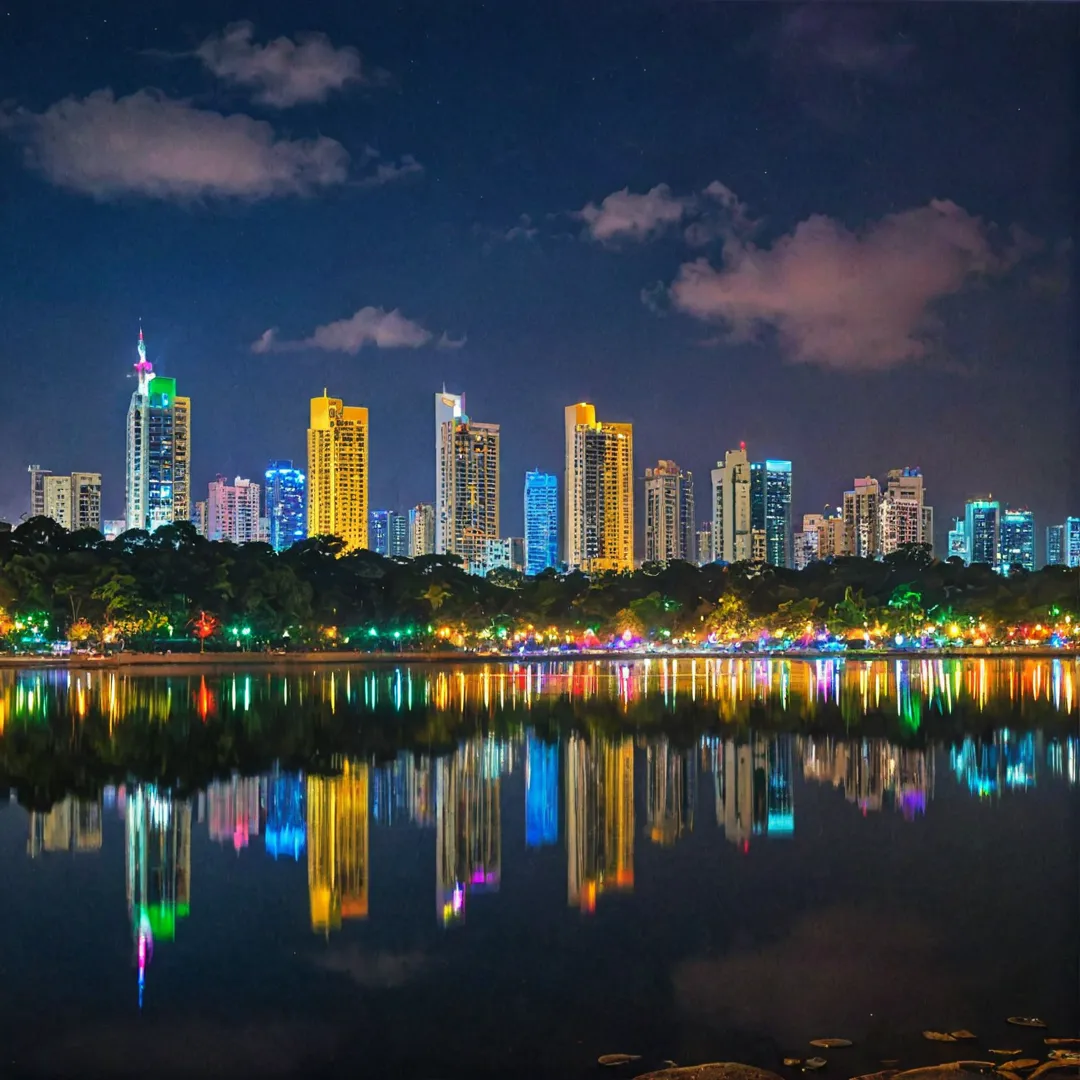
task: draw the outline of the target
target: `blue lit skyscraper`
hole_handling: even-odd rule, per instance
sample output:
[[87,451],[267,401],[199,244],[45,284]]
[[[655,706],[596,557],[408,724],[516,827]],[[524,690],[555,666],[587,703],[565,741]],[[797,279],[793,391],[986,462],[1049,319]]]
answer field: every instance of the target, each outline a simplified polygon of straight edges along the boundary
[[559,760],[559,746],[544,744],[531,733],[527,737],[525,772],[526,796],[526,846],[531,847],[553,845],[558,842]]
[[1070,568],[1080,568],[1080,517],[1067,517],[1064,524],[1064,557],[1065,565]]
[[287,855],[298,861],[306,846],[305,785],[303,773],[282,773],[275,769],[266,780],[266,819],[264,829],[265,850],[276,860],[280,855]]
[[1046,528],[1046,565],[1065,565],[1065,525],[1051,525]]
[[525,526],[526,574],[532,576],[558,564],[558,493],[557,476],[537,471],[526,472],[524,495]]
[[774,566],[789,567],[793,565],[791,513],[792,463],[785,460],[767,460],[751,464],[750,479],[751,524],[752,536],[758,539],[758,545],[763,540],[764,551],[753,552],[754,541],[752,539],[752,558],[759,558]]
[[994,567],[998,566],[1000,505],[997,501],[987,498],[970,500],[965,505],[965,530],[967,542],[967,558],[969,563],[983,563]]
[[301,471],[294,468],[291,460],[271,461],[265,473],[265,514],[267,521],[268,539],[275,551],[279,552],[306,538],[306,475]]
[[999,548],[1000,554],[1000,571],[1007,574],[1013,565],[1019,565],[1027,571],[1034,571],[1036,562],[1035,545],[1035,526],[1032,511],[1025,510],[1005,510],[1000,516]]
[[388,555],[389,551],[390,519],[390,510],[371,510],[369,514],[368,533],[368,549],[384,556]]
[[392,557],[408,558],[410,554],[410,539],[409,520],[407,515],[394,512],[390,512],[388,518],[388,554]]

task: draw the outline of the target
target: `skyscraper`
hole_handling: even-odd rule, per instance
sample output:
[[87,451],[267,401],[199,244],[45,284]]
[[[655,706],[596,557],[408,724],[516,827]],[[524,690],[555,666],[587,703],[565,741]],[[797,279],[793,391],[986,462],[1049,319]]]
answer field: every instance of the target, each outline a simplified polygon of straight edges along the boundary
[[499,510],[500,488],[499,461],[500,427],[496,424],[473,422],[465,413],[444,422],[442,432],[442,485],[446,517],[444,538],[445,552],[460,556],[469,573],[485,573],[487,568],[488,542],[499,539]]
[[764,536],[764,550],[763,561],[775,566],[789,567],[793,564],[791,509],[792,477],[792,465],[791,461],[770,459],[763,462],[754,462],[750,469],[751,530]]
[[431,504],[419,504],[408,511],[409,533],[409,545],[408,556],[413,558],[434,553],[435,549],[435,510]]
[[410,542],[409,521],[407,515],[391,511],[388,520],[388,556],[393,557],[400,557],[405,558],[409,557]]
[[699,566],[704,566],[714,561],[712,533],[712,522],[710,518],[699,524],[696,539],[696,560]]
[[294,467],[291,460],[270,461],[265,473],[265,489],[264,502],[268,541],[277,553],[285,550],[307,536],[306,505],[306,475]]
[[741,443],[738,450],[727,450],[724,458],[711,473],[712,487],[712,542],[714,559],[728,563],[747,561],[752,558],[750,465],[747,457],[745,443]]
[[42,472],[42,513],[69,531],[77,531],[81,529],[101,530],[101,474],[81,472],[61,476]]
[[696,532],[692,473],[682,471],[674,461],[660,460],[656,467],[646,470],[645,485],[646,518],[645,525],[645,560],[664,562],[675,560],[693,561]]
[[152,364],[147,360],[143,333],[140,326],[138,345],[138,360],[134,366],[137,385],[132,395],[127,418],[125,513],[128,528],[153,531],[162,525],[191,520],[190,483],[190,399],[176,395],[176,379],[154,376]]
[[447,394],[444,387],[443,392],[435,394],[435,500],[434,504],[435,518],[434,552],[441,554],[447,552],[447,523],[449,519],[448,496],[444,474],[443,439],[443,425],[449,421],[459,418],[463,415],[465,407],[465,395]]
[[558,565],[558,483],[555,475],[537,471],[528,471],[525,478],[524,496],[525,546],[526,575],[533,576]]
[[989,497],[970,500],[965,504],[965,530],[969,563],[983,563],[996,567],[999,562],[999,528],[1000,504]]
[[565,487],[564,540],[567,567],[587,572],[631,571],[634,563],[633,488],[633,437],[631,424],[596,421],[595,407],[586,402],[565,407]]
[[263,540],[260,516],[260,485],[244,478],[236,477],[233,484],[229,484],[225,477],[219,476],[208,486],[206,536],[211,541],[226,541],[236,544],[244,544]]
[[1007,574],[1013,565],[1019,565],[1027,571],[1034,571],[1036,562],[1035,545],[1035,527],[1033,513],[1027,509],[1013,510],[1007,509],[1000,515],[999,536],[1000,571]]
[[1080,567],[1080,517],[1067,517],[1064,523],[1064,553],[1066,566],[1070,568]]
[[28,471],[30,475],[30,517],[46,516],[45,507],[45,478],[52,472],[35,464],[29,466]]
[[308,536],[335,535],[345,541],[346,550],[368,547],[369,432],[367,408],[344,406],[342,399],[331,399],[324,389],[324,396],[311,399],[308,435]]
[[915,544],[933,544],[932,527],[932,508],[925,504],[924,480],[919,469],[907,467],[889,471],[885,490],[881,502],[881,554],[888,555],[904,545]]
[[1046,530],[1046,565],[1065,565],[1065,525],[1049,525]]
[[389,552],[389,526],[391,514],[390,510],[377,509],[369,511],[368,519],[368,549],[385,557]]
[[948,533],[948,558],[959,557],[967,564],[971,561],[967,534],[964,518],[955,518],[954,527]]
[[877,558],[881,553],[880,519],[881,515],[881,492],[879,482],[871,477],[855,478],[854,489],[844,493],[844,525],[846,554],[864,558]]

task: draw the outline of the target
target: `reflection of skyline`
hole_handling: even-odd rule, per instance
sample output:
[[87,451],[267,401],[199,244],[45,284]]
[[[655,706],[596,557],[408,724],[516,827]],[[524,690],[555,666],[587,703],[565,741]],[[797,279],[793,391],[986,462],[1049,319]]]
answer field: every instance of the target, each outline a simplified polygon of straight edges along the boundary
[[[948,752],[945,780],[975,798],[1014,797],[1049,779],[1074,785],[1080,782],[1080,738],[1055,738],[1003,728],[984,738],[966,738],[949,746],[905,747],[881,738],[846,739],[751,732],[727,739],[704,735],[692,750],[674,747],[666,737],[571,736],[547,745],[527,729],[505,739],[476,735],[439,759],[405,752],[378,767],[354,758],[338,758],[331,776],[274,770],[260,777],[233,776],[213,783],[199,799],[208,842],[229,845],[241,859],[260,834],[268,855],[306,862],[311,928],[324,935],[369,916],[370,828],[433,828],[438,921],[444,925],[463,922],[468,896],[498,892],[502,883],[502,785],[517,761],[524,765],[525,834],[516,845],[559,844],[560,798],[565,809],[567,902],[585,914],[594,914],[602,895],[634,891],[636,842],[672,847],[695,830],[710,833],[709,814],[698,822],[699,801],[712,799],[716,831],[743,853],[760,843],[797,842],[795,783],[830,785],[863,814],[897,812],[907,822],[927,813],[935,794],[935,755]],[[123,820],[127,903],[141,998],[154,948],[173,940],[190,911],[193,799],[181,799],[152,783],[104,789],[99,799],[64,798],[49,811],[28,813],[28,855],[48,860],[103,850],[103,807]],[[635,813],[644,813],[645,829],[635,835]],[[641,767],[644,782],[635,794],[635,770]]]

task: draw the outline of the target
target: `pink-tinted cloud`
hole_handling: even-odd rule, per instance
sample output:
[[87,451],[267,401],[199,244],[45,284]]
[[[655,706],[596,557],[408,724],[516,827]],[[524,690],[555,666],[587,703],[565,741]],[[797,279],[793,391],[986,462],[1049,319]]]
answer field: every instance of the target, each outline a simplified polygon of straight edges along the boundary
[[7,125],[9,133],[24,140],[28,162],[56,185],[104,199],[130,194],[183,201],[211,197],[230,197],[250,199],[309,194],[318,189],[345,182],[350,156],[340,143],[325,137],[303,140],[278,139],[270,125],[242,114],[225,116],[145,89],[117,100],[111,90],[99,90],[82,99],[66,97],[41,114],[17,113]]
[[318,33],[300,34],[295,42],[284,36],[263,45],[254,43],[254,26],[247,21],[230,24],[220,35],[212,35],[199,46],[195,54],[212,73],[229,82],[252,90],[254,99],[263,104],[283,108],[306,102],[322,102],[333,92],[355,83],[386,82],[386,73],[377,70],[365,71],[358,50],[348,46],[335,48],[325,34]]
[[312,335],[306,339],[289,341],[278,340],[276,329],[266,330],[251,346],[251,351],[258,354],[316,349],[355,355],[368,343],[380,348],[417,348],[429,343],[432,333],[418,323],[407,318],[397,309],[387,311],[381,307],[365,306],[348,318],[317,327]]
[[854,370],[880,369],[925,357],[933,342],[935,304],[980,276],[1001,274],[1031,250],[1033,240],[1015,229],[1009,246],[1001,244],[994,229],[952,202],[935,200],[926,206],[889,215],[856,231],[829,217],[815,214],[765,248],[734,236],[726,239],[719,269],[703,258],[682,265],[670,291],[674,307],[697,318],[722,324],[735,340],[753,340],[766,330],[774,330],[788,358],[796,361]]
[[645,240],[679,223],[694,204],[693,198],[675,196],[668,185],[661,183],[642,195],[633,193],[626,188],[608,195],[598,206],[591,202],[573,215],[586,223],[589,234],[595,240],[605,243],[621,240]]
[[379,162],[373,171],[360,179],[357,184],[362,187],[377,187],[414,177],[421,176],[424,172],[424,167],[412,154],[406,154],[397,162]]

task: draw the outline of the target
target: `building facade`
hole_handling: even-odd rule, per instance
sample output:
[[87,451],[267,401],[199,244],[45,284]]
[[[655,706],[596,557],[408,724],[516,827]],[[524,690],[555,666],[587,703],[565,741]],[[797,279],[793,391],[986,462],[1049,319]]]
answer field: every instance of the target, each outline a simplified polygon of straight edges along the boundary
[[919,469],[907,467],[889,471],[881,503],[881,550],[883,555],[891,554],[904,545],[921,544],[933,545],[933,511],[925,502],[924,480]]
[[368,547],[369,428],[368,409],[363,407],[344,406],[342,399],[330,398],[324,389],[324,396],[311,399],[308,438],[308,536],[331,535],[341,537],[348,551]]
[[695,552],[696,560],[699,566],[705,566],[714,561],[712,532],[712,520],[705,520],[699,524],[696,536],[696,547]]
[[724,458],[711,473],[712,487],[712,538],[714,559],[728,563],[747,561],[752,558],[752,543],[750,466],[744,442],[737,450],[728,450]]
[[126,448],[125,516],[128,528],[153,531],[162,525],[191,520],[190,479],[190,400],[177,394],[176,380],[154,375],[152,364],[146,359],[145,341],[140,327],[138,346],[138,360],[134,366],[137,384],[128,409]]
[[881,519],[881,491],[879,482],[870,476],[855,479],[853,490],[844,493],[844,507],[845,550],[847,554],[864,558],[877,558],[881,553],[880,523]]
[[30,517],[47,516],[45,510],[45,478],[51,474],[51,470],[43,469],[38,465],[32,464],[28,469],[30,480]]
[[[754,462],[750,468],[750,483],[752,556],[761,555],[754,561],[763,561],[775,566],[791,567],[793,563],[791,506],[792,486],[792,462],[785,460],[768,459],[763,462]],[[761,533],[755,554],[753,536],[754,532]]]
[[388,556],[393,557],[405,558],[409,557],[410,545],[409,520],[407,515],[391,511],[389,516],[388,527]]
[[970,552],[964,518],[954,518],[954,527],[948,533],[948,558],[957,557],[963,559],[966,566],[970,561]]
[[660,460],[656,467],[645,470],[645,560],[663,562],[675,560],[694,562],[696,530],[692,473],[683,471],[674,461]]
[[1034,517],[1031,511],[1025,509],[1013,510],[1007,509],[1000,514],[999,535],[1000,572],[1007,574],[1014,565],[1020,565],[1025,571],[1034,572],[1036,565],[1036,550]]
[[307,483],[305,473],[293,467],[292,460],[270,461],[265,473],[264,515],[267,523],[267,539],[276,552],[282,552],[307,536],[306,493]]
[[487,568],[488,542],[499,539],[500,509],[500,477],[499,464],[500,426],[496,424],[473,422],[465,413],[442,424],[442,479],[446,513],[444,541],[446,553],[458,555],[463,561],[467,572],[484,574]]
[[1065,565],[1065,525],[1051,525],[1046,528],[1046,538],[1045,565]]
[[447,552],[447,524],[449,516],[447,484],[444,472],[443,439],[443,425],[464,415],[465,405],[465,395],[447,393],[444,386],[443,392],[435,394],[435,500],[434,505],[435,517],[434,552],[441,554]]
[[631,424],[597,421],[594,405],[579,403],[565,408],[564,542],[567,567],[588,573],[632,570],[634,565],[633,435]]
[[76,472],[67,477],[39,471],[41,475],[42,499],[42,515],[50,518],[69,531],[85,529],[101,530],[101,473]]
[[213,541],[226,541],[237,544],[258,542],[264,539],[261,526],[261,485],[237,476],[231,485],[225,477],[219,476],[209,485],[206,506],[206,537]]
[[983,563],[995,567],[999,565],[999,532],[1000,504],[988,496],[987,498],[969,500],[965,506],[965,530],[969,563]]
[[419,504],[408,511],[409,545],[408,554],[410,558],[433,554],[435,550],[435,510],[432,504]]
[[368,549],[376,553],[385,556],[389,554],[389,526],[391,514],[390,510],[376,509],[369,511],[368,519]]
[[558,565],[558,483],[556,475],[538,471],[528,471],[525,477],[524,498],[525,546],[525,574],[534,576]]
[[1070,568],[1080,568],[1080,517],[1067,517],[1064,523],[1064,553],[1066,566]]

